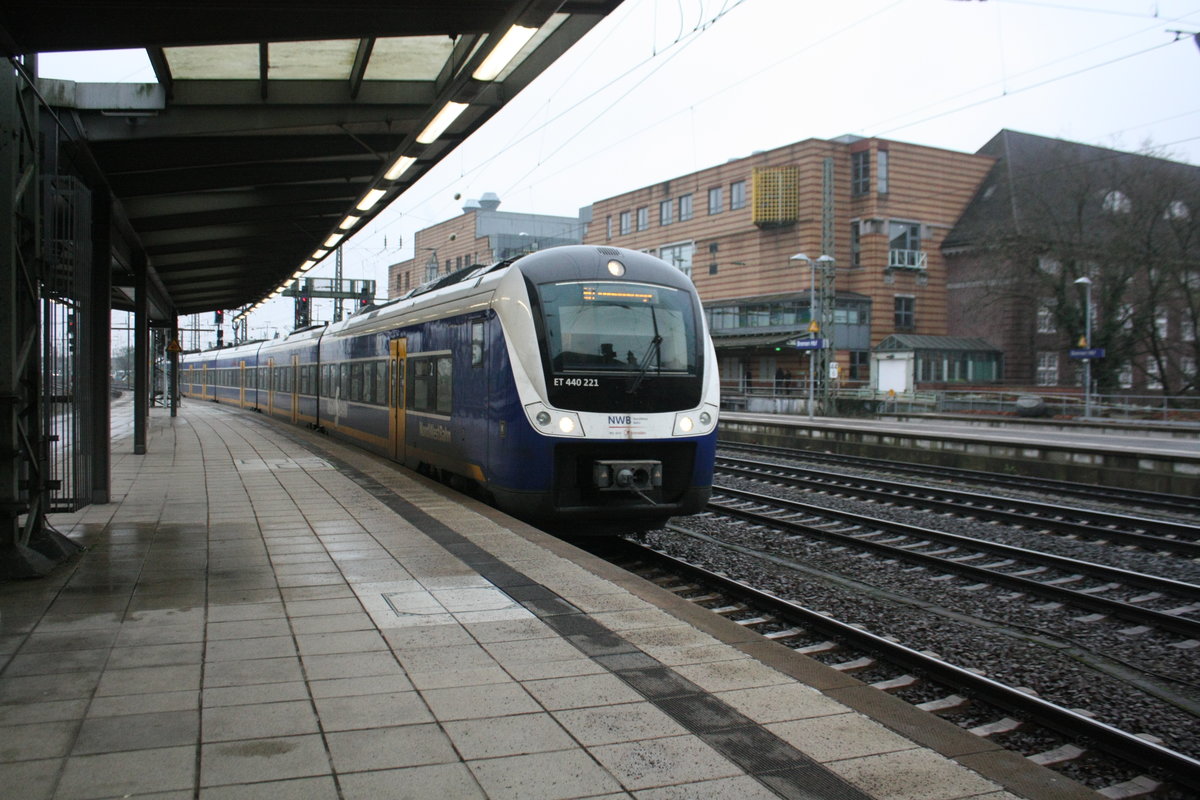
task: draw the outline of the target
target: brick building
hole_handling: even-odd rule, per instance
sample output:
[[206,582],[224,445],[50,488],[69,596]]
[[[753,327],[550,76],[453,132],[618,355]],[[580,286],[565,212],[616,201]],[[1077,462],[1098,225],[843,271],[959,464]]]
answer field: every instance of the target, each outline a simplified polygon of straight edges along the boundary
[[942,247],[949,267],[947,304],[952,334],[985,337],[1005,353],[1005,382],[1013,386],[1081,387],[1081,361],[1068,357],[1071,349],[1081,347],[1089,299],[1092,312],[1092,348],[1104,348],[1105,357],[1092,362],[1092,378],[1101,392],[1185,394],[1196,392],[1200,301],[1200,167],[1148,156],[1003,130],[978,151],[996,161]]
[[559,245],[580,243],[583,225],[581,218],[499,211],[500,199],[490,191],[477,200],[466,200],[461,215],[417,232],[414,237],[414,258],[390,265],[388,269],[388,296],[393,298],[435,278],[475,264],[487,264],[526,253]]
[[[868,385],[871,347],[893,333],[946,336],[946,272],[939,246],[996,160],[993,156],[969,154],[892,141],[848,136],[833,140],[806,140],[651,185],[594,203],[584,243],[613,245],[652,252],[690,274],[704,302],[726,388],[776,389],[781,374],[787,388],[807,382],[808,360],[789,343],[809,335],[810,323],[831,305],[833,352],[842,385]],[[828,276],[793,255],[833,256],[836,268]]]

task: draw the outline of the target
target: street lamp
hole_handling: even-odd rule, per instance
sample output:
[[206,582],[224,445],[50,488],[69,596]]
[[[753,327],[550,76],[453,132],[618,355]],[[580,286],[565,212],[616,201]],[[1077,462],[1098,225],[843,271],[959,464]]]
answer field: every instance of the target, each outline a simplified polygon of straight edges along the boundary
[[[805,262],[810,266],[810,320],[809,331],[819,333],[819,327],[814,330],[816,324],[815,301],[816,294],[815,285],[816,263],[804,253],[799,253],[791,256],[789,260]],[[808,416],[811,421],[814,417],[815,369],[815,349],[809,349],[809,355]],[[826,255],[821,258],[828,258]]]
[[[1092,280],[1085,276],[1075,279],[1074,284],[1085,286],[1085,347],[1091,350],[1091,331],[1092,323],[1091,294]],[[1084,360],[1085,402],[1085,408],[1084,419],[1091,418],[1092,404],[1091,369],[1091,358],[1089,354]]]

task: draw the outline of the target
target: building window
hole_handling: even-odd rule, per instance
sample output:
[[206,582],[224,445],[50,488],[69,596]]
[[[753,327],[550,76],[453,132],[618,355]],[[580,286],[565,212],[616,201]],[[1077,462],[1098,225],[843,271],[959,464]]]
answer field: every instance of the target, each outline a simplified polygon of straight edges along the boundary
[[1159,340],[1166,341],[1168,337],[1169,324],[1167,312],[1163,311],[1158,314],[1155,319],[1155,335]]
[[1056,302],[1051,299],[1044,299],[1039,304],[1037,314],[1037,333],[1053,333],[1057,332],[1055,317]]
[[889,224],[889,267],[924,268],[926,263],[924,255],[921,251],[920,224],[893,220]]
[[649,226],[648,217],[648,207],[641,207],[637,209],[637,230],[642,231],[647,230]]
[[606,239],[611,239],[613,235],[613,223],[612,216],[608,215],[606,218]]
[[1037,355],[1037,364],[1036,385],[1041,386],[1053,386],[1057,385],[1058,377],[1058,352],[1039,352]]
[[665,246],[660,249],[659,257],[663,260],[677,268],[686,275],[691,275],[694,245],[691,241],[677,244]]
[[864,381],[869,379],[870,351],[864,350],[856,350],[850,351],[849,358],[849,379],[852,380]]
[[1149,390],[1161,390],[1163,387],[1161,374],[1159,368],[1159,362],[1152,357],[1148,357],[1146,364],[1146,388]]
[[888,179],[889,153],[885,150],[880,150],[877,154],[877,190],[879,194],[888,194]]
[[1117,375],[1118,384],[1121,389],[1131,389],[1133,385],[1133,368],[1131,362],[1123,362],[1119,368]]
[[708,211],[709,215],[715,215],[720,213],[723,209],[723,187],[715,187],[708,190]]
[[674,202],[671,200],[665,200],[660,202],[660,225],[665,226],[670,225],[673,221]]
[[1103,200],[1102,207],[1105,212],[1114,214],[1118,213],[1127,214],[1131,212],[1132,204],[1128,196],[1119,190],[1111,190],[1106,193]]
[[620,212],[619,223],[619,231],[621,235],[629,234],[632,229],[632,214],[628,211]]
[[895,296],[894,301],[894,321],[895,329],[901,331],[910,331],[915,329],[915,297],[911,296]]
[[870,189],[870,150],[864,150],[851,154],[852,176],[851,174],[852,196],[859,196],[867,194]]
[[852,268],[861,266],[861,223],[857,221],[851,223],[850,228],[850,241],[851,263]]
[[735,182],[730,184],[730,206],[731,210],[735,210],[740,209],[746,206],[746,184],[744,180]]
[[693,218],[693,197],[691,193],[680,196],[678,200],[679,206],[679,221],[686,221]]

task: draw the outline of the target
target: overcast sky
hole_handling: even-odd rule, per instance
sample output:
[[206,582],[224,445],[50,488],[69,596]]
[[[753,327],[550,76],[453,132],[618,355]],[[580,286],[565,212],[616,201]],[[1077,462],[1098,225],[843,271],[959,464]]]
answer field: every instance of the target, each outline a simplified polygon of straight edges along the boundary
[[[569,216],[600,199],[806,138],[830,138],[849,133],[972,152],[1003,128],[1126,150],[1155,149],[1176,160],[1200,165],[1200,51],[1192,35],[1200,31],[1200,0],[851,0],[835,3],[812,0],[627,0],[469,139],[348,242],[344,254],[344,277],[374,278],[386,292],[386,265],[412,257],[413,232],[461,213],[462,202],[490,191],[501,196],[501,210]],[[95,54],[44,54],[39,65],[41,76],[84,81],[154,81],[143,50]],[[252,317],[251,330],[291,325],[291,301],[276,301]],[[332,256],[310,275],[333,276]],[[316,307],[316,315],[327,320],[332,308]]]

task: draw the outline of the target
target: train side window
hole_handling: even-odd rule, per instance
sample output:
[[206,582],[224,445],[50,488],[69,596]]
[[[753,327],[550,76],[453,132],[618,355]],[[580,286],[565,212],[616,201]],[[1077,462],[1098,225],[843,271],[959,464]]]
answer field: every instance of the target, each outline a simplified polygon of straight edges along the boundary
[[350,364],[346,363],[342,363],[339,368],[338,385],[338,390],[335,394],[342,399],[349,399],[350,381]]
[[388,401],[387,392],[387,371],[388,365],[386,360],[378,360],[374,362],[375,378],[375,391],[374,404],[382,406],[386,406]]
[[484,359],[484,324],[482,320],[471,322],[471,363],[472,367],[482,367]]
[[356,402],[361,401],[364,396],[364,376],[363,363],[355,363],[350,366],[350,386],[349,399]]
[[411,378],[409,383],[408,404],[409,409],[415,411],[427,411],[432,410],[435,397],[434,392],[436,387],[433,377],[433,364],[431,359],[424,358],[422,359],[410,359]]
[[452,359],[448,356],[437,358],[436,403],[436,411],[449,416],[452,412]]

